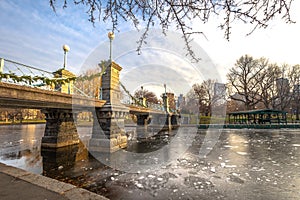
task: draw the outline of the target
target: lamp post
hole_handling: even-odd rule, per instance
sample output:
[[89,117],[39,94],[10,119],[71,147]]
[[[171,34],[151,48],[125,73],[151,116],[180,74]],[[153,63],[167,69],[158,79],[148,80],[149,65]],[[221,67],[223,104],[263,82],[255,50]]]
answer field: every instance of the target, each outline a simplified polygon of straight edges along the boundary
[[111,63],[112,61],[112,41],[115,37],[114,33],[113,32],[109,32],[108,35],[108,37],[110,41],[110,52],[109,59]]
[[292,124],[293,122],[293,109],[294,108],[290,107],[291,119]]
[[69,46],[65,44],[66,45],[62,45],[64,46],[62,47],[64,51],[64,60],[63,69],[65,69],[67,64],[67,55],[66,57],[67,52],[71,49],[70,48]]
[[144,98],[143,86],[141,86],[141,98]]

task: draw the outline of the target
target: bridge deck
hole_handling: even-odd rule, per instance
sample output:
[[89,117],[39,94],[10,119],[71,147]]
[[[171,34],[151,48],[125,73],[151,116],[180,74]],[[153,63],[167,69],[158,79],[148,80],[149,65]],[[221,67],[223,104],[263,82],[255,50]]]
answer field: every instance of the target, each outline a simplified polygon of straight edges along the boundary
[[166,114],[166,112],[164,111],[152,109],[153,108],[140,107],[133,105],[126,105],[126,107],[128,107],[131,114],[140,114],[145,113],[160,114]]
[[53,91],[45,90],[37,88],[6,83],[0,81],[0,107],[8,107],[17,108],[15,107],[24,108],[32,108],[36,109],[49,108],[70,109],[75,108],[82,109],[96,107],[101,107],[105,104],[105,100],[92,99],[80,96],[74,95]]

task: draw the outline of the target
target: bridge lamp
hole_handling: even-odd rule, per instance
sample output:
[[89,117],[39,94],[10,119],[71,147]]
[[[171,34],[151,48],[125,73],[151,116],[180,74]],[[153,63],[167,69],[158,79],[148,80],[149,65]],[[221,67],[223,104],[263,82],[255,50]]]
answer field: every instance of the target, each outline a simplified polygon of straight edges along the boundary
[[113,32],[109,32],[108,35],[108,37],[110,41],[110,51],[109,60],[112,61],[112,41],[115,37],[115,36]]
[[63,68],[65,69],[66,68],[67,60],[66,53],[67,55],[67,53],[70,49],[70,47],[69,46],[65,44],[66,45],[62,45],[64,46],[62,47],[64,51],[64,61]]
[[143,86],[141,86],[141,97],[144,98],[144,95]]

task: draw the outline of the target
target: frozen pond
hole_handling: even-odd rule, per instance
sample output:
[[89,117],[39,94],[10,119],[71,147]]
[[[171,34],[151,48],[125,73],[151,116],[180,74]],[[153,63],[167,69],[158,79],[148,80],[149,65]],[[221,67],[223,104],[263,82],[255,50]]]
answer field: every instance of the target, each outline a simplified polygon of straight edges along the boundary
[[[90,137],[90,128],[84,127],[79,127],[82,141],[80,145],[54,151],[41,150],[40,141],[44,131],[44,125],[17,125],[13,126],[0,126],[0,162],[21,168],[35,173],[44,175],[82,187],[105,196],[111,199],[233,199],[262,199],[266,200],[299,199],[300,195],[300,130],[221,130],[219,139],[206,157],[199,157],[199,151],[206,135],[206,131],[199,131],[193,139],[190,147],[176,159],[171,159],[161,164],[158,169],[153,170],[145,165],[145,170],[128,173],[106,166],[90,155],[85,146]],[[140,153],[157,150],[170,143],[175,138],[163,136],[158,139],[131,144],[128,150]],[[152,166],[162,158],[149,158]],[[172,155],[167,153],[166,157]]]

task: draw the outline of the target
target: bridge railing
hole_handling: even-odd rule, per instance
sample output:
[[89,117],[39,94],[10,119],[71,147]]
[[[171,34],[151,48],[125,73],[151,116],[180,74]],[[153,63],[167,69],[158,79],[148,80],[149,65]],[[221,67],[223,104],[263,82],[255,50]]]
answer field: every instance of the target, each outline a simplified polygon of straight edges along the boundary
[[45,70],[39,69],[35,67],[27,65],[7,59],[1,58],[0,59],[0,81],[5,82],[21,85],[24,85],[34,87],[42,87],[47,90],[51,90],[51,87],[48,86],[50,85],[46,85],[46,81],[51,79],[52,77],[53,79],[53,73],[50,72]]
[[[95,73],[83,76],[75,77],[69,77],[65,78],[61,77],[56,77],[54,74],[58,72],[51,72],[27,65],[14,61],[8,59],[0,58],[0,81],[3,82],[31,87],[39,88],[41,89],[53,91],[62,91],[61,89],[64,84],[67,84],[69,88],[69,94],[72,89],[72,93],[75,93],[79,95],[91,98],[99,98],[99,86],[97,86],[98,93],[90,90],[84,91],[81,87],[76,87],[84,82],[84,81],[93,79],[93,78],[97,77],[98,81],[99,79],[103,75],[99,73]],[[89,87],[91,86],[90,82],[85,84]],[[72,82],[72,86],[70,86],[69,82]],[[73,84],[77,82],[77,85]],[[97,96],[94,95],[97,94]]]
[[121,102],[128,105],[133,105],[139,107],[149,108],[154,110],[165,111],[165,107],[161,104],[158,104],[150,102],[143,102],[143,98],[137,98],[132,95],[120,81],[121,91],[122,97]]

